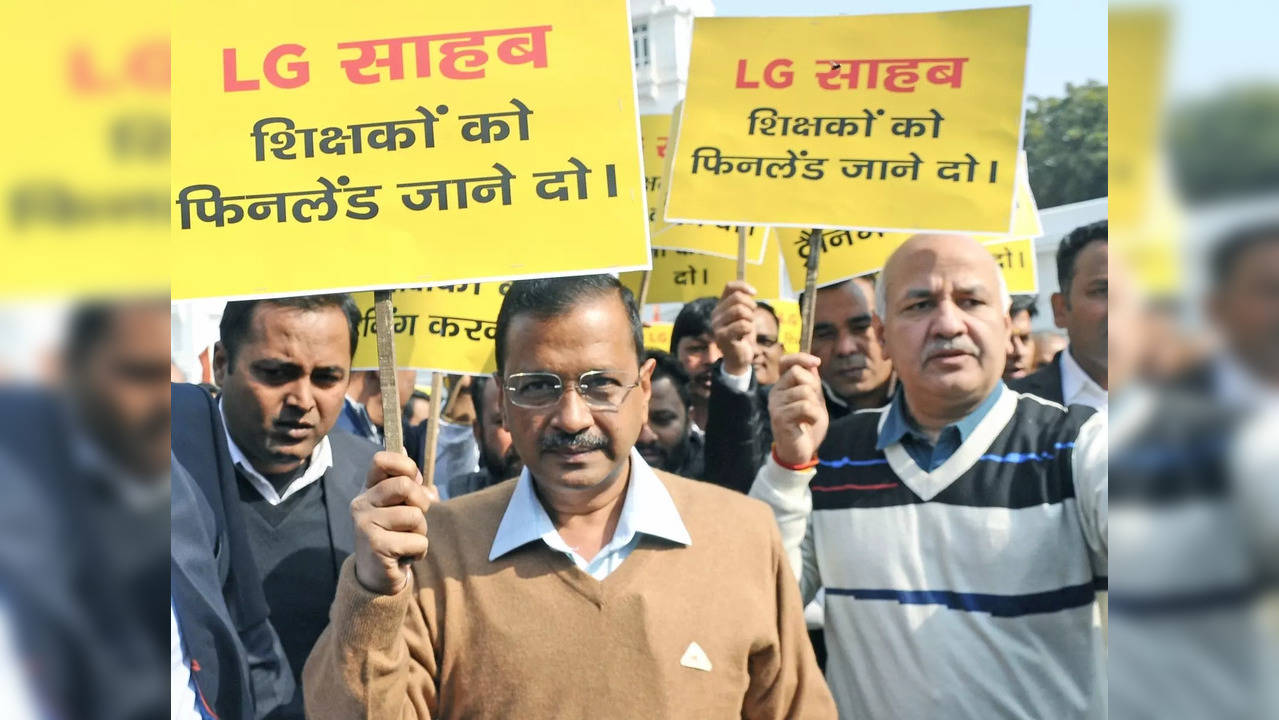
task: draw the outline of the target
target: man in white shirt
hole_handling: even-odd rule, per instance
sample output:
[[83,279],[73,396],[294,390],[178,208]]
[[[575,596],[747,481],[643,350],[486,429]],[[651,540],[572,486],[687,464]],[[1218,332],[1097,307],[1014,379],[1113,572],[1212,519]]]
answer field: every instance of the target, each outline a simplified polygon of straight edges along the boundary
[[[363,475],[378,447],[334,426],[343,407],[361,317],[350,295],[338,294],[227,303],[214,356],[214,375],[222,390],[220,407],[229,451],[249,539],[276,630],[297,680],[309,651],[326,624],[329,605],[336,592],[339,565],[354,551],[354,529],[348,506],[363,487]],[[278,717],[303,718],[300,691]]]
[[1104,220],[1075,229],[1062,240],[1057,251],[1057,271],[1060,290],[1051,297],[1055,325],[1068,331],[1069,345],[1052,362],[1029,376],[1009,382],[1009,387],[1019,392],[1030,393],[1063,405],[1080,404],[1099,410],[1107,406],[1108,364],[1108,223]]
[[1279,223],[1273,222],[1236,231],[1218,245],[1210,261],[1213,283],[1208,310],[1224,337],[1225,348],[1211,365],[1208,392],[1218,402],[1234,407],[1279,406],[1279,259]]

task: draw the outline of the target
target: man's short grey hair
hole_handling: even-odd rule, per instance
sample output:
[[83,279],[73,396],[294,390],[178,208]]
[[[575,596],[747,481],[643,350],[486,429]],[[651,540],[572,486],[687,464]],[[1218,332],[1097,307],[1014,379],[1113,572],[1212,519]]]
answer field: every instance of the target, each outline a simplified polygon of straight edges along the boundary
[[[886,272],[881,271],[878,275],[875,285],[875,306],[876,312],[882,322],[886,318],[887,304]],[[996,272],[997,278],[998,290],[1001,306],[1006,314],[1010,311],[1012,299],[1002,272]]]

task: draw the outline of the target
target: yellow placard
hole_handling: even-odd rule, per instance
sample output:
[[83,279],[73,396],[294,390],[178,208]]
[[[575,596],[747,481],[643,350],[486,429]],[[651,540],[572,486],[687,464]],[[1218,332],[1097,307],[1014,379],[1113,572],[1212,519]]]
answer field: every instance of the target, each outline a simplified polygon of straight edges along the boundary
[[[738,248],[738,226],[715,225],[674,224],[651,238],[653,247],[659,248],[684,250],[736,260]],[[747,226],[746,256],[748,264],[761,264],[764,260],[764,255],[772,229],[765,226]]]
[[[646,185],[648,192],[650,229],[653,247],[682,250],[736,259],[738,250],[737,227],[726,225],[669,224],[662,219],[665,199],[664,184],[672,171],[669,150],[678,131],[678,121],[672,121],[677,115],[643,116],[641,120],[645,151]],[[746,255],[748,264],[761,264],[769,233],[768,227],[748,227]],[[677,102],[674,113],[679,113],[681,104]],[[654,168],[660,169],[660,174],[653,176]]]
[[664,217],[667,221],[838,228],[861,227],[889,230],[948,230],[994,233],[1011,232],[1013,186],[1020,138],[1029,7],[1009,7],[955,12],[806,18],[697,18],[694,26],[688,88],[673,152],[674,165]]
[[[49,6],[38,3],[4,3],[0,10],[0,24],[12,29],[0,50],[7,73],[5,90],[11,110],[4,115],[5,154],[0,173],[0,297],[114,296],[124,293],[166,294],[169,280],[169,48],[167,4],[151,0],[130,5],[126,13],[116,4],[74,0]],[[208,273],[212,255],[206,250],[198,264]]]
[[[911,237],[912,233],[889,233],[867,230],[822,230],[817,286],[821,287],[878,271],[894,250]],[[806,263],[809,252],[809,232],[788,228],[775,228],[775,235],[778,239],[791,286],[797,291],[804,289],[806,277]]]
[[800,314],[799,305],[795,300],[768,300],[779,318],[779,341],[783,346],[783,352],[788,353],[798,352],[802,335],[802,322]]
[[1162,110],[1165,97],[1167,52],[1172,20],[1169,12],[1164,8],[1150,7],[1117,7],[1109,9],[1108,24],[1111,40],[1108,69],[1111,90],[1108,101],[1108,185],[1111,198],[1108,209],[1111,224],[1120,227],[1134,227],[1146,222],[1145,214],[1151,203],[1161,170],[1158,158]]
[[[1036,238],[1044,236],[1044,231],[1036,202],[1029,181],[1028,168],[1026,155],[1023,151],[1018,154],[1017,171],[1014,189],[1014,211],[1012,233],[997,234],[1008,237],[1016,237]],[[987,235],[982,233],[972,233],[979,236]]]
[[[736,264],[734,260],[684,251],[653,249],[652,254],[652,271],[646,303],[687,302],[704,296],[719,296],[728,282],[736,279]],[[746,280],[754,287],[761,298],[772,298],[780,296],[780,269],[776,249],[766,248],[764,263],[756,265],[747,265]],[[628,272],[618,277],[638,296],[643,272]]]
[[659,350],[669,352],[670,350],[670,342],[673,330],[673,323],[665,322],[647,323],[643,328],[644,348]]
[[[647,228],[631,55],[630,23],[626,0],[435,3],[364,2],[357,11],[331,0],[306,5],[227,0],[216,9],[185,3],[173,4],[172,294],[175,298],[285,294],[323,290],[401,287],[644,267],[648,258]],[[593,232],[607,233],[608,242],[581,242]]]
[[1114,250],[1124,256],[1140,291],[1148,297],[1174,297],[1184,289],[1182,258],[1183,209],[1170,178],[1169,160],[1159,141],[1165,94],[1167,54],[1172,18],[1166,9],[1155,7],[1111,8],[1109,17],[1111,44],[1109,126],[1110,130],[1109,187],[1110,236]]
[[[838,230],[824,230],[822,234],[817,283],[818,287],[830,285],[852,278],[877,272],[883,268],[889,256],[913,235],[908,233],[884,233],[876,231]],[[1029,238],[1003,239],[983,242],[999,262],[1011,294],[1028,294],[1037,292],[1037,280],[1033,240]],[[805,265],[809,250],[808,239],[809,233],[791,229],[778,229],[776,234],[781,239],[783,258],[791,285],[798,290],[804,288],[806,276]]]
[[662,220],[658,212],[663,188],[663,170],[666,165],[671,115],[645,115],[640,117],[641,137],[643,149],[643,162],[650,237],[670,226]]
[[[394,328],[397,366],[401,369],[415,369],[467,374],[485,374],[496,372],[495,344],[497,316],[510,282],[468,283],[419,289],[398,290],[392,293],[395,316]],[[374,292],[362,292],[353,294],[362,316],[353,364],[354,369],[377,369],[376,324],[374,309]]]
[[994,256],[999,265],[1010,294],[1035,294],[1038,290],[1034,241],[1028,238],[992,242],[984,245]]

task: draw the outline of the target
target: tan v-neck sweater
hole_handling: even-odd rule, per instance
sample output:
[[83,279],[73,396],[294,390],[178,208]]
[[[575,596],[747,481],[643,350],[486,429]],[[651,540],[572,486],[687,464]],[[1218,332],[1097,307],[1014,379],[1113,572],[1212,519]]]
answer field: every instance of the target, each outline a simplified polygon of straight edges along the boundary
[[[836,718],[836,710],[809,643],[796,581],[786,559],[772,514],[765,504],[716,486],[656,472],[669,491],[693,540],[687,548],[645,535],[630,556],[602,582],[595,580],[539,540],[490,562],[487,555],[514,487],[514,480],[433,507],[428,514],[430,547],[427,556],[413,566],[413,583],[395,597],[368,593],[355,577],[352,557],[343,567],[328,626],[308,658],[303,677],[307,715],[314,720],[428,718],[482,720],[623,720],[764,718]],[[682,665],[693,642],[704,651],[710,671]]]

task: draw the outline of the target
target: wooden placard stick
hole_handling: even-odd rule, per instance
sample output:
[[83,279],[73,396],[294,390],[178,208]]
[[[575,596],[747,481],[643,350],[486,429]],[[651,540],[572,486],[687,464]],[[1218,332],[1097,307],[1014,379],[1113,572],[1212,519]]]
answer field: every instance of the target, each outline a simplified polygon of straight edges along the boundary
[[392,452],[401,452],[404,448],[396,369],[396,360],[394,340],[394,313],[391,290],[377,290],[375,296],[376,339],[380,387],[383,411],[383,425],[385,449]]
[[738,241],[737,256],[736,279],[743,282],[746,278],[746,265],[747,229],[744,225],[737,228]]
[[802,319],[801,352],[809,353],[811,349],[814,321],[815,295],[821,246],[822,232],[820,228],[814,228],[809,235],[808,256],[806,262],[806,277],[803,304],[801,311]]
[[432,372],[431,384],[430,407],[425,443],[424,476],[424,483],[429,486],[434,485],[435,481],[435,469],[437,454],[437,445],[440,421],[441,405],[441,397],[443,393],[443,382],[444,374],[440,372]]
[[651,271],[646,270],[642,272],[640,288],[638,297],[636,298],[637,306],[642,314],[649,290],[651,277]]

